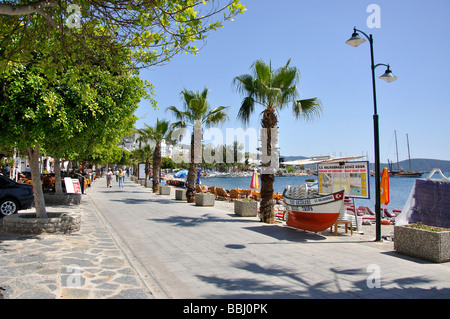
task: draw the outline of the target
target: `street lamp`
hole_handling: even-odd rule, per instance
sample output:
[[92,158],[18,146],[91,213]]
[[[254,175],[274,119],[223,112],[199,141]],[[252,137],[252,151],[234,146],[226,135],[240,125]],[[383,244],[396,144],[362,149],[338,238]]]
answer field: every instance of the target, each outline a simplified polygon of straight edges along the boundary
[[372,81],[373,90],[374,112],[373,116],[374,134],[375,163],[375,194],[376,200],[375,204],[376,224],[376,241],[381,241],[381,221],[380,188],[380,165],[379,142],[379,120],[377,110],[375,76],[375,68],[382,65],[387,67],[387,69],[383,75],[379,77],[389,83],[398,79],[393,75],[388,64],[374,64],[373,43],[373,39],[372,34],[368,35],[362,31],[354,28],[354,31],[350,39],[346,41],[346,44],[356,47],[367,41],[360,37],[358,32],[362,33],[369,41],[370,45],[371,59]]

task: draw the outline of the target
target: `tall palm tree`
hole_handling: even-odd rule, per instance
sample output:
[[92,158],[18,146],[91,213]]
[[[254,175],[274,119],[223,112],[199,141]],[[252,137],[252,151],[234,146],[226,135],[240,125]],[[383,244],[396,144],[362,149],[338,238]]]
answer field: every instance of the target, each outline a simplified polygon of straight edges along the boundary
[[152,188],[154,193],[157,193],[159,188],[159,179],[161,168],[161,144],[163,140],[168,144],[174,144],[174,141],[171,140],[172,130],[171,126],[169,121],[157,119],[155,126],[151,127],[146,124],[143,130],[148,138],[154,141],[155,143],[152,166],[153,170],[153,183]]
[[267,137],[265,146],[266,150],[265,162],[261,163],[262,174],[261,175],[261,198],[260,213],[262,221],[268,223],[274,223],[273,194],[273,184],[275,176],[273,173],[268,173],[265,169],[271,167],[272,145],[272,129],[277,128],[278,119],[276,113],[281,110],[287,105],[291,103],[294,114],[296,118],[311,119],[320,115],[322,107],[321,102],[316,98],[301,100],[297,100],[298,96],[297,83],[299,79],[299,72],[298,68],[290,66],[290,58],[285,65],[277,69],[273,70],[271,66],[261,60],[257,60],[251,67],[252,74],[244,74],[237,77],[233,80],[233,83],[244,98],[238,113],[238,116],[245,125],[249,123],[251,114],[255,112],[255,105],[259,104],[264,108],[262,115],[261,125]]
[[194,134],[194,130],[205,127],[211,127],[219,124],[225,122],[228,118],[225,110],[229,108],[228,106],[219,106],[212,109],[209,104],[207,99],[208,91],[206,87],[202,92],[195,92],[184,89],[181,93],[183,104],[183,111],[174,106],[167,107],[167,110],[171,110],[177,121],[172,124],[172,128],[185,128],[189,126],[193,128],[191,135],[191,147],[186,196],[188,202],[192,203],[195,199],[195,183],[197,175],[197,165],[196,160],[194,157],[194,150],[196,146],[201,148],[201,145],[195,145]]

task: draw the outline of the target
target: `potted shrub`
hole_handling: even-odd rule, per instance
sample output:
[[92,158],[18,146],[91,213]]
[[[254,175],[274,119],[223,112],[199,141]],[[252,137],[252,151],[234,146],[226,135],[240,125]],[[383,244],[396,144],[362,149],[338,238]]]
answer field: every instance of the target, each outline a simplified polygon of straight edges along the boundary
[[244,217],[253,217],[257,216],[258,204],[256,201],[252,200],[235,200],[234,203],[234,213],[239,216]]
[[397,226],[394,227],[394,248],[396,252],[406,255],[434,262],[443,262],[450,261],[450,229],[428,226],[421,223],[407,225]]

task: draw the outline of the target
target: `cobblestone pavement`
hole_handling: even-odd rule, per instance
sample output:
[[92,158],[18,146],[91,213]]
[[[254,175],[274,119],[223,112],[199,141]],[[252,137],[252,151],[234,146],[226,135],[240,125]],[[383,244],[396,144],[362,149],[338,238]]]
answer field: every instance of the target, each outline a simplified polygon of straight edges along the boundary
[[[24,235],[10,234],[0,231],[0,291],[5,299],[102,299],[106,298],[135,299],[151,299],[156,297],[145,284],[143,280],[130,265],[128,260],[111,235],[104,224],[91,205],[88,197],[83,194],[83,200],[79,207],[47,207],[47,211],[76,210],[81,211],[82,217],[81,230],[75,234],[65,235]],[[34,212],[30,209],[19,213]]]

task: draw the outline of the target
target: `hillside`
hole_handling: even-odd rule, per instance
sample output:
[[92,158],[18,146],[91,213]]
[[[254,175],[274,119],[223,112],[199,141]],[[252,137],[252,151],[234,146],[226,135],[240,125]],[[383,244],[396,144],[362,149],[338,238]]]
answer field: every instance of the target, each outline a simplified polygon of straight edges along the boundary
[[[421,158],[417,159],[411,159],[411,171],[417,171],[430,172],[432,169],[437,168],[441,169],[442,172],[450,172],[450,161],[431,159],[426,159]],[[310,157],[300,156],[280,156],[286,161],[292,161],[300,159],[305,159]],[[399,167],[409,171],[409,160],[404,160],[399,162]],[[381,163],[381,169],[388,167],[388,163]],[[397,163],[392,163],[393,169],[397,169]],[[373,169],[373,163],[370,163],[370,168]]]
[[[439,160],[433,159],[411,159],[411,171],[417,171],[430,172],[432,169],[437,168],[441,169],[442,172],[450,172],[450,161]],[[399,167],[409,171],[409,160],[404,160],[399,162]],[[397,169],[397,163],[392,163],[393,169]],[[380,165],[383,167],[387,167],[388,165],[384,163]]]

